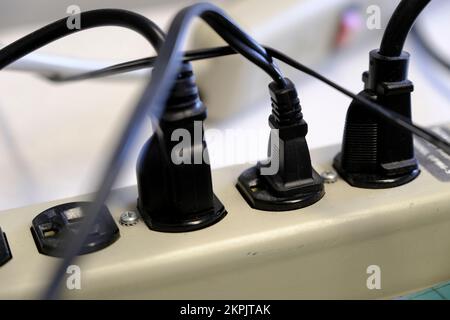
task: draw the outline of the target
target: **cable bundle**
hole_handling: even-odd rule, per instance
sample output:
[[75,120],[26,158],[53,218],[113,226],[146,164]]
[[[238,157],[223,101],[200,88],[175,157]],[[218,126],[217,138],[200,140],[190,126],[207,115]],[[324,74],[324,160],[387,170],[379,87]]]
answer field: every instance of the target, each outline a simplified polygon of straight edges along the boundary
[[[57,296],[59,284],[64,276],[67,266],[71,264],[79,252],[100,209],[107,199],[116,178],[126,158],[127,148],[133,141],[148,114],[157,125],[164,112],[164,107],[183,61],[194,61],[239,53],[266,72],[281,88],[286,86],[286,81],[273,59],[277,59],[325,83],[346,95],[358,101],[366,108],[373,111],[391,123],[426,140],[450,154],[450,144],[435,134],[414,124],[407,118],[395,112],[387,110],[381,105],[353,93],[275,49],[263,47],[242,30],[218,8],[211,4],[203,3],[185,8],[176,15],[166,36],[155,24],[143,16],[127,11],[110,9],[89,11],[81,14],[84,30],[93,27],[111,25],[129,28],[142,34],[158,51],[158,56],[124,63],[88,73],[67,78],[54,78],[55,81],[70,81],[87,79],[145,68],[154,67],[152,77],[135,107],[111,156],[92,204],[85,213],[85,219],[78,235],[71,238],[70,245],[44,297],[51,300]],[[49,43],[80,30],[69,30],[66,26],[66,19],[62,19],[43,28],[27,36],[0,50],[0,70],[29,53]],[[381,49],[395,55],[403,46],[404,40],[415,18],[429,1],[421,1],[403,0],[388,29],[392,30],[398,24],[403,25],[403,32],[385,36]],[[199,16],[230,45],[229,46],[192,51],[183,53],[181,49],[192,21]],[[403,7],[411,13],[406,20],[401,20]]]

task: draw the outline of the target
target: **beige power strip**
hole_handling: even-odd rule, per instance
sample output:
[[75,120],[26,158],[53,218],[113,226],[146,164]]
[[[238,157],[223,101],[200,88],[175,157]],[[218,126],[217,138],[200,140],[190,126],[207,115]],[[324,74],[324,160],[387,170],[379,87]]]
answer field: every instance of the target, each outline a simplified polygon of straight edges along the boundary
[[[326,194],[322,200],[310,207],[290,212],[265,212],[251,209],[235,187],[236,179],[247,166],[238,166],[213,171],[215,192],[228,210],[228,215],[214,226],[192,233],[171,234],[152,231],[142,222],[130,227],[119,226],[121,237],[112,245],[98,252],[86,255],[76,261],[80,268],[80,288],[64,289],[64,298],[116,299],[337,299],[393,298],[450,279],[450,185],[440,180],[423,166],[419,177],[411,183],[398,188],[383,190],[354,189],[341,179],[326,185]],[[38,298],[60,259],[42,255],[37,250],[30,229],[32,219],[41,212],[57,204],[89,199],[88,195],[46,203],[0,213],[0,226],[7,235],[13,259],[0,268],[0,299]],[[115,190],[107,204],[117,223],[122,212],[136,211],[136,187]],[[336,146],[312,151],[314,166],[320,172],[332,170],[332,159],[340,148]],[[377,270],[378,285],[373,287],[372,271]]]

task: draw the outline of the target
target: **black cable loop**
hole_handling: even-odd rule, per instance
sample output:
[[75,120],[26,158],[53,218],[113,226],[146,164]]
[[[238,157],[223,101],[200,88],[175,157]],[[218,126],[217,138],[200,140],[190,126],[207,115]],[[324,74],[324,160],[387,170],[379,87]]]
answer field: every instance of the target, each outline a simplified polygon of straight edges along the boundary
[[389,22],[383,36],[379,51],[380,55],[391,57],[397,57],[401,54],[408,35],[417,18],[420,14],[431,1],[432,0],[402,0],[400,4],[397,7],[389,21]]
[[80,13],[81,29],[69,29],[67,26],[67,18],[61,19],[42,28],[16,41],[0,50],[0,70],[30,53],[46,45],[59,39],[78,32],[96,27],[111,26],[117,26],[127,28],[137,32],[147,39],[157,52],[165,40],[165,34],[155,23],[143,16],[130,11],[118,9],[99,9]]

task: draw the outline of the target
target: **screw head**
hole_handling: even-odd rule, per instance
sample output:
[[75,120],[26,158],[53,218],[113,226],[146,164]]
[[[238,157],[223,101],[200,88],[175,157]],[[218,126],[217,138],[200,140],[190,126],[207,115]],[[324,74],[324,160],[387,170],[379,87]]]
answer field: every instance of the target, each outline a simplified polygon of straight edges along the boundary
[[324,182],[325,183],[329,184],[336,183],[338,179],[338,176],[336,172],[332,171],[326,171],[322,173],[321,176],[323,178]]
[[139,216],[136,212],[132,211],[127,211],[123,213],[122,213],[119,221],[121,225],[126,226],[132,226],[136,225],[139,221]]

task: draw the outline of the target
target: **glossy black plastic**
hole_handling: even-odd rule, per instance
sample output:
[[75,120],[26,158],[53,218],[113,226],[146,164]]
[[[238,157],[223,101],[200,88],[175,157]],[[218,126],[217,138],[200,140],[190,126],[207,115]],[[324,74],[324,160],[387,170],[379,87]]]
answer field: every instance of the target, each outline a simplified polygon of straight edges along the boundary
[[[397,187],[414,180],[420,173],[417,161],[414,154],[413,137],[411,133],[390,123],[362,106],[359,102],[353,101],[348,109],[343,141],[341,153],[337,155],[334,161],[334,167],[347,182],[355,187],[376,189]],[[412,82],[407,79],[408,70],[409,54],[404,52],[398,57],[387,57],[381,55],[375,50],[370,53],[370,67],[368,72],[364,73],[365,90],[358,95],[371,99],[391,110],[411,119],[411,93],[414,89]]]
[[[31,231],[39,252],[42,254],[55,257],[63,257],[65,250],[68,246],[63,239],[66,232],[77,234],[84,218],[83,211],[89,206],[89,202],[74,202],[60,205],[48,209],[41,213],[33,219],[32,224]],[[96,252],[107,247],[116,241],[120,236],[119,230],[107,207],[103,206],[98,218],[81,251],[80,255]]]
[[167,104],[166,111],[153,139],[149,140],[142,149],[138,162],[137,171],[138,190],[139,194],[138,209],[144,221],[150,229],[162,232],[186,232],[198,230],[209,226],[221,220],[227,213],[223,205],[213,193],[212,180],[207,148],[204,138],[203,122],[206,117],[206,108],[200,100],[191,65],[186,63],[181,71],[172,91],[171,96]]
[[[303,118],[299,99],[295,87],[291,81],[286,79],[287,87],[281,88],[273,81],[269,86],[272,102],[272,114],[268,120],[272,131],[271,139],[269,143],[269,158],[271,162],[264,164],[260,163],[256,166],[245,171],[238,179],[237,187],[250,206],[256,209],[267,211],[287,211],[302,208],[314,204],[324,196],[324,188],[322,179],[312,167],[309,149],[305,138],[308,131],[307,125]],[[270,168],[275,168],[279,168],[273,174],[266,170]],[[277,160],[278,166],[272,162]]]
[[10,248],[5,233],[4,234],[1,228],[0,229],[0,267],[6,264],[6,263],[12,259],[12,256]]

